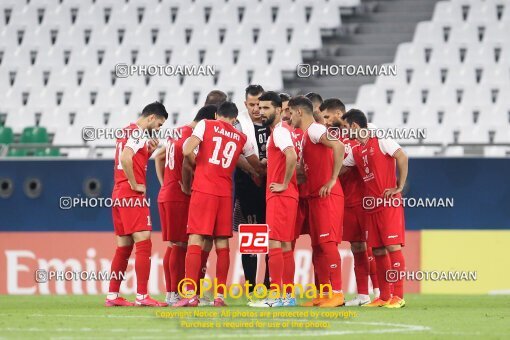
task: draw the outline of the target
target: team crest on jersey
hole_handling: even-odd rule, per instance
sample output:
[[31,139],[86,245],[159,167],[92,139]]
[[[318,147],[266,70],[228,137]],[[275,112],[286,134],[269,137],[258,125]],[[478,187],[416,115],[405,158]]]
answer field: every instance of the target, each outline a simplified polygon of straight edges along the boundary
[[350,154],[352,152],[352,148],[350,144],[345,144],[345,152],[346,154]]

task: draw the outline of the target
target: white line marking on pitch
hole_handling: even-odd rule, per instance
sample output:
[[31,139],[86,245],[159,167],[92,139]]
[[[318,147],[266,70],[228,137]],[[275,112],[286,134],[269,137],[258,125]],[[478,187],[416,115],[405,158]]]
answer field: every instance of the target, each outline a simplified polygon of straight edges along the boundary
[[[243,331],[242,333],[233,331],[223,334],[216,334],[215,337],[223,338],[232,337],[270,337],[311,336],[345,335],[360,334],[371,334],[394,333],[430,331],[432,328],[425,326],[378,322],[346,321],[342,322],[355,325],[362,325],[392,327],[398,327],[389,329],[389,328],[368,330],[308,330],[304,333],[301,329],[289,330],[285,333],[279,332],[267,332],[263,333],[258,331],[255,333]],[[40,328],[18,328],[9,327],[5,328],[0,328],[1,331],[28,332],[44,332],[48,329]],[[137,330],[143,333],[176,333],[182,331],[182,329],[174,329],[167,328],[163,329],[143,329]],[[52,330],[54,332],[93,332],[98,330],[91,328],[57,328]],[[116,328],[103,330],[101,332],[120,333],[125,332],[132,333],[138,331],[135,329]],[[186,338],[211,338],[210,334],[187,334]],[[152,334],[149,338],[154,338],[156,334]],[[168,337],[161,336],[163,339]],[[137,336],[138,339],[142,337]]]

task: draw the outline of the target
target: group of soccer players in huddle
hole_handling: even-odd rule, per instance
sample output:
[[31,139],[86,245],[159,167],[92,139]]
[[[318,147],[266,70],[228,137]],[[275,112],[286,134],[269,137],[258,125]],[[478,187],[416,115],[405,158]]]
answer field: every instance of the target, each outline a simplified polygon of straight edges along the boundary
[[[282,293],[256,302],[250,295],[249,305],[255,307],[281,307],[298,305],[290,287],[294,281],[294,246],[300,235],[310,234],[315,283],[331,289],[302,305],[324,307],[353,306],[399,308],[405,306],[402,280],[405,263],[402,251],[405,234],[405,225],[402,205],[384,204],[400,199],[407,175],[409,159],[394,140],[379,138],[367,131],[372,128],[363,112],[356,109],[346,110],[340,99],[332,98],[324,100],[316,93],[292,97],[286,94],[266,91],[259,85],[249,85],[245,94],[246,113],[238,115],[236,104],[228,101],[225,93],[215,90],[210,92],[204,105],[189,124],[176,129],[176,133],[158,151],[158,140],[131,136],[129,132],[138,129],[151,132],[159,129],[168,117],[165,107],[157,102],[147,105],[138,120],[126,127],[126,136],[117,140],[115,162],[113,198],[141,198],[145,197],[146,169],[149,158],[155,152],[156,171],[161,186],[158,203],[163,240],[168,243],[163,262],[167,294],[165,303],[154,300],[147,293],[152,243],[150,237],[151,221],[148,207],[113,207],[113,218],[117,247],[110,270],[116,273],[125,272],[130,255],[135,244],[135,270],[137,282],[137,295],[134,304],[118,295],[122,280],[111,279],[105,306],[157,306],[192,307],[205,304],[197,295],[182,297],[178,290],[183,279],[197,283],[204,277],[210,251],[214,244],[217,256],[216,266],[217,294],[211,305],[225,306],[225,286],[230,265],[229,240],[240,223],[266,223],[269,228],[269,251],[266,261],[265,285]],[[351,244],[358,295],[353,299],[345,302],[342,290],[341,263],[338,246],[342,240]],[[242,261],[246,281],[256,285],[257,255],[243,254]],[[368,197],[379,203],[366,208],[361,202]],[[373,285],[375,298],[371,301],[368,289],[369,276]]]

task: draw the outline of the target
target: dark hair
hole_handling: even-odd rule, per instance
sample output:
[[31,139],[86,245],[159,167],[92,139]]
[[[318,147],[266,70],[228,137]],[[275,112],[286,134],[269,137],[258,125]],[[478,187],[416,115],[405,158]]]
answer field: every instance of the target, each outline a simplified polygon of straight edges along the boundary
[[268,92],[264,92],[260,97],[259,95],[259,101],[271,101],[271,105],[275,107],[282,107],[282,101],[279,94],[273,91],[266,91]]
[[316,102],[322,103],[323,101],[322,97],[317,93],[311,92],[310,92],[305,95],[306,99],[307,98],[313,103],[318,103]]
[[236,118],[238,115],[238,110],[236,104],[232,102],[226,101],[219,106],[217,113],[220,116],[227,118]]
[[215,105],[205,105],[199,110],[194,119],[195,122],[198,122],[204,119],[215,119],[215,114],[217,111],[217,106]]
[[255,96],[262,94],[264,91],[263,87],[260,85],[248,85],[245,90],[245,98],[249,97],[248,96],[248,95]]
[[322,104],[320,106],[320,111],[329,110],[339,110],[344,113],[345,113],[345,106],[341,100],[337,98],[329,98],[325,100],[324,100]]
[[289,101],[291,97],[289,94],[285,93],[280,93],[279,95],[282,102]]
[[349,111],[342,116],[342,119],[346,121],[349,125],[353,123],[357,123],[361,128],[367,128],[368,124],[367,118],[365,114],[361,111],[357,109],[350,109]]
[[205,104],[203,105],[214,105],[218,106],[219,105],[227,100],[227,94],[222,91],[218,90],[214,90],[210,91],[206,98]]
[[168,120],[168,114],[164,105],[160,102],[156,101],[145,106],[142,111],[142,116],[146,117],[151,115],[154,114],[157,116],[163,117]]
[[313,105],[311,101],[307,98],[304,96],[295,96],[297,97],[292,97],[289,101],[288,106],[291,107],[299,107],[303,109],[306,113],[311,114],[312,114],[313,110]]

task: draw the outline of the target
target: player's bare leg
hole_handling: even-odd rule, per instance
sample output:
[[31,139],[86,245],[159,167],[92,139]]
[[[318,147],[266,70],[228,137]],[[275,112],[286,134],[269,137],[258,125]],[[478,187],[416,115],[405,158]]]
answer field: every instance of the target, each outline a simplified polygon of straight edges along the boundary
[[404,293],[403,294],[404,288],[403,276],[400,274],[405,271],[405,261],[404,257],[402,253],[402,248],[400,244],[395,245],[390,245],[385,247],[388,252],[391,263],[391,269],[395,272],[396,276],[396,280],[393,284],[393,295],[389,304],[384,307],[391,308],[401,308],[405,306]]
[[204,244],[205,236],[192,233],[189,237],[185,263],[185,280],[195,283],[194,287],[190,287],[189,283],[186,287],[181,287],[182,290],[187,291],[190,296],[182,299],[173,305],[173,307],[197,307],[199,302],[196,290],[199,284],[199,275],[201,263],[201,255]]
[[116,236],[117,247],[111,266],[111,278],[109,286],[109,291],[104,305],[108,307],[119,306],[134,306],[134,303],[128,301],[119,295],[120,286],[127,267],[129,258],[131,254],[133,246],[133,239],[129,236]]
[[214,291],[216,292],[213,305],[216,307],[226,306],[224,299],[225,299],[226,282],[227,280],[230,263],[230,258],[229,245],[228,238],[219,237],[214,240],[214,242],[216,249],[217,258],[216,269],[216,276],[218,284],[218,287],[215,287]]
[[370,303],[370,297],[368,294],[368,281],[370,266],[368,259],[368,256],[366,242],[351,242],[351,250],[353,254],[354,260],[354,269],[358,295],[353,299],[345,303],[346,306],[360,306],[365,304]]
[[167,303],[154,300],[149,296],[147,287],[150,274],[152,245],[151,238],[151,231],[140,231],[132,234],[132,237],[136,247],[135,256],[135,271],[137,279],[137,295],[135,303],[138,306],[161,307],[167,306]]
[[376,261],[377,273],[378,281],[380,289],[380,296],[370,303],[363,305],[363,307],[379,307],[387,305],[391,302],[391,284],[387,281],[386,276],[387,271],[391,269],[391,265],[390,258],[387,251],[385,247],[371,248]]

